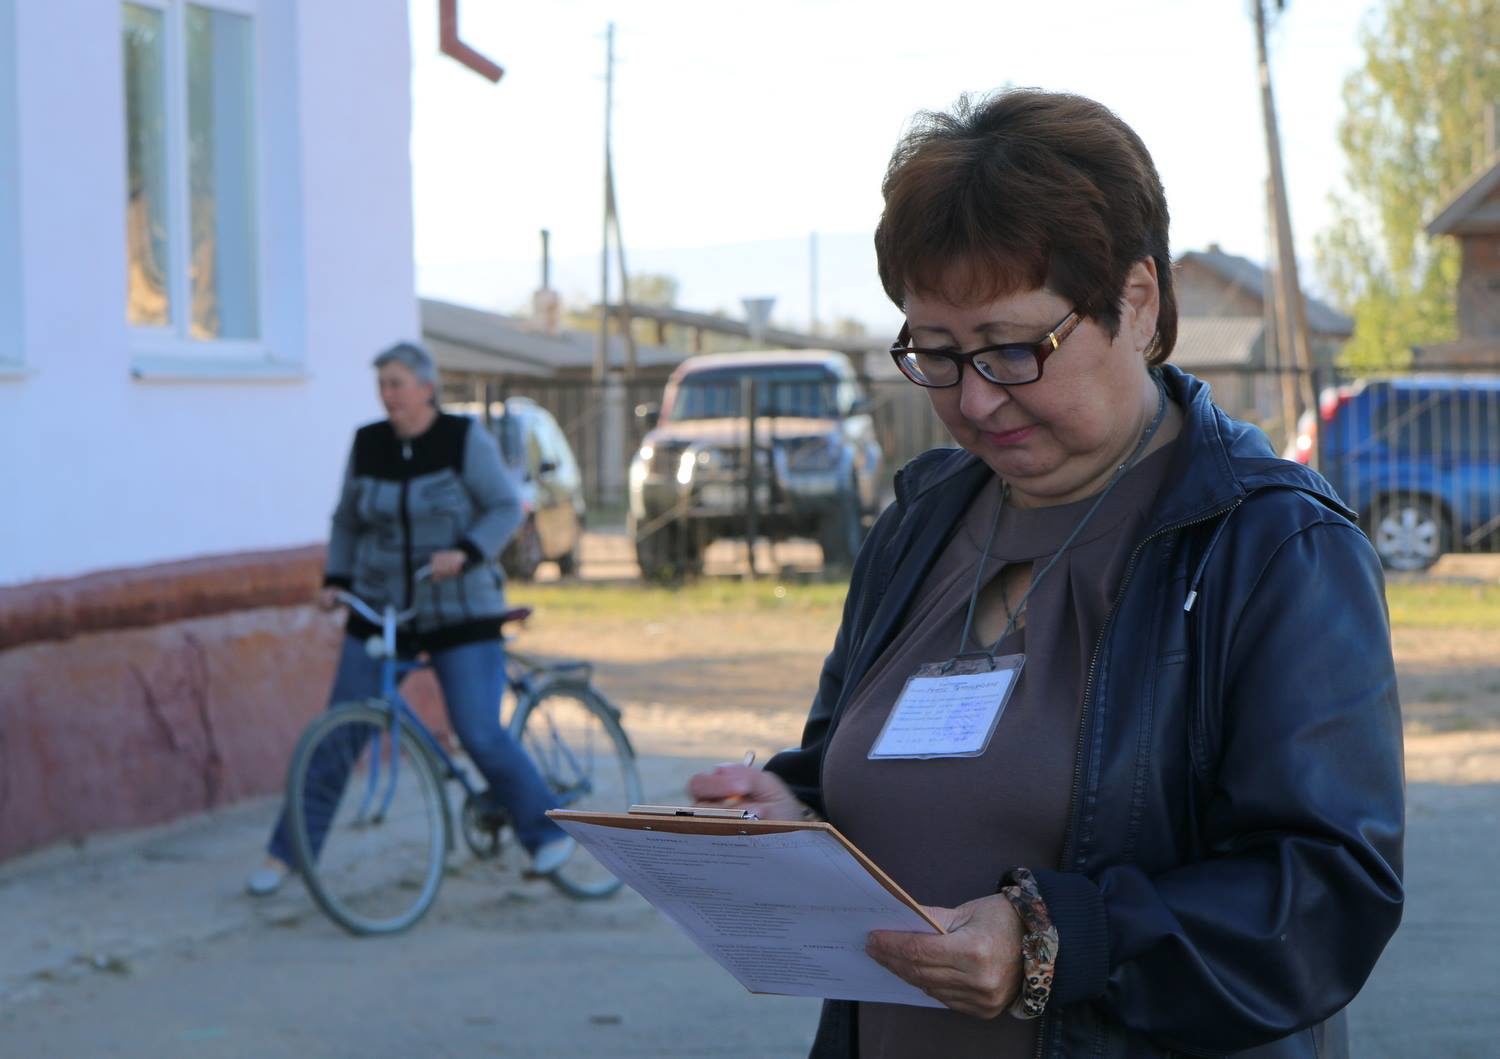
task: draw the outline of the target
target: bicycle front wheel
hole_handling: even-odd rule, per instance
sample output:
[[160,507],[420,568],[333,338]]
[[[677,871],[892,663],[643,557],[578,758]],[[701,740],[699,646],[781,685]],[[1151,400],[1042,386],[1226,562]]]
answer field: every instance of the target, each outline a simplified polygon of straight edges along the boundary
[[431,906],[442,880],[447,846],[448,810],[439,776],[409,721],[394,727],[392,710],[382,702],[338,704],[315,720],[304,733],[293,754],[287,780],[287,799],[294,849],[304,881],[315,901],[338,924],[357,935],[395,933],[413,925]]
[[[563,809],[622,812],[643,799],[634,751],[618,721],[618,711],[589,684],[564,681],[543,686],[536,694],[519,703],[510,723],[510,734],[524,747]],[[603,898],[616,892],[622,883],[580,846],[567,863],[547,878],[563,892],[575,898]]]

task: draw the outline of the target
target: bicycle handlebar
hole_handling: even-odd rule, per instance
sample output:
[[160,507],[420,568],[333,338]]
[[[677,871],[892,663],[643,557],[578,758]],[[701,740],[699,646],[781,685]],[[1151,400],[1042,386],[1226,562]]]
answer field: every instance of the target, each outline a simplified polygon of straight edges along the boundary
[[[384,626],[388,615],[393,619],[393,626],[399,626],[410,620],[418,612],[415,606],[398,612],[388,605],[384,613],[376,612],[372,606],[351,592],[341,588],[334,588],[335,592],[340,601],[373,624]],[[418,569],[413,578],[414,586],[431,581],[432,567],[428,565]]]

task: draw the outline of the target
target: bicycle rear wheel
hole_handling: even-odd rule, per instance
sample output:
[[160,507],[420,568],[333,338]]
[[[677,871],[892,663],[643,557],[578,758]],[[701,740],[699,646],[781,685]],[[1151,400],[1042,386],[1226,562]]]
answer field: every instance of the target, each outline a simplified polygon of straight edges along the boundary
[[340,704],[319,717],[306,729],[293,754],[287,780],[287,799],[294,849],[302,876],[316,903],[339,925],[358,935],[394,933],[410,927],[429,909],[441,884],[448,842],[448,810],[441,782],[410,721],[401,724],[393,740],[391,708],[378,701]]
[[[510,734],[525,748],[563,809],[623,812],[643,799],[634,751],[618,721],[618,711],[588,683],[561,681],[542,686],[536,694],[519,703],[510,721]],[[547,878],[567,895],[580,899],[608,897],[620,888],[621,882],[580,846],[567,863]]]

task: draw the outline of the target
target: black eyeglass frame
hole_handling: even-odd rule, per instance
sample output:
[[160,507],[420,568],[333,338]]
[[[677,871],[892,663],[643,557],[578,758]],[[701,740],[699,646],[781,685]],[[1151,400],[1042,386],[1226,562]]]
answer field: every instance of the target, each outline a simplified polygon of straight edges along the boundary
[[[949,388],[961,384],[964,366],[972,366],[980,377],[995,385],[1008,386],[1028,385],[1042,378],[1044,362],[1080,324],[1083,318],[1076,309],[1071,309],[1065,317],[1050,329],[1042,339],[1035,343],[1004,343],[985,346],[967,353],[928,349],[908,345],[911,336],[908,325],[904,323],[899,334],[889,351],[899,371],[910,381],[925,388]],[[1025,352],[1033,357],[1036,367],[1035,377],[1021,381],[994,379],[975,359],[981,355],[996,352]],[[955,379],[949,383],[925,382],[913,377],[904,364],[906,354],[919,353],[948,360],[955,364],[957,371]]]

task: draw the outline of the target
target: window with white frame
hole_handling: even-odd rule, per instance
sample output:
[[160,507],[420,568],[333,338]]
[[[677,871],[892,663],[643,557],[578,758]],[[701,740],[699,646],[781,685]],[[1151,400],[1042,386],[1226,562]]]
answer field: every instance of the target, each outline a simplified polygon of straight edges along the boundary
[[0,376],[22,363],[22,356],[19,224],[19,158],[16,139],[17,78],[14,42],[15,9],[11,0],[0,0]]
[[124,89],[126,130],[127,321],[141,336],[210,344],[215,351],[255,349],[261,340],[261,238],[257,212],[256,33],[252,0],[139,0],[123,4]]

